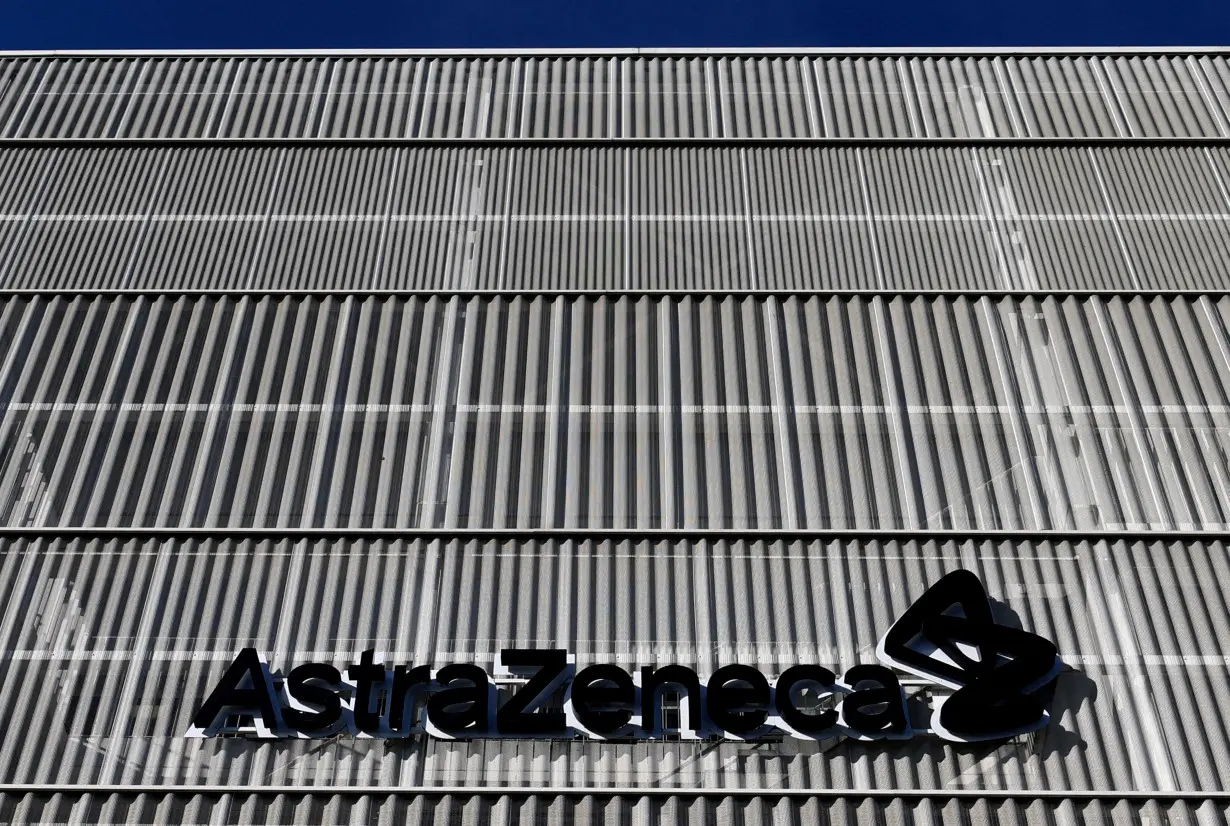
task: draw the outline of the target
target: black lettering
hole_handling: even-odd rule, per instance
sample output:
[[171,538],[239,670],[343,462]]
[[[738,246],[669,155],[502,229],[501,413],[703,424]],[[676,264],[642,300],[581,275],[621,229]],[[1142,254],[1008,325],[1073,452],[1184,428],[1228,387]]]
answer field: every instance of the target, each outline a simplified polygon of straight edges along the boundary
[[734,664],[719,668],[709,679],[706,694],[706,704],[710,720],[719,728],[736,735],[746,735],[762,727],[767,719],[771,692],[767,678],[759,671],[751,666]]
[[[857,733],[870,736],[903,733],[908,726],[902,691],[898,678],[890,669],[879,665],[859,665],[847,671],[843,680],[854,690],[842,702],[842,715],[846,726]],[[861,688],[868,683],[873,683],[875,687]]]
[[504,649],[501,653],[501,663],[510,670],[534,670],[533,674],[524,686],[513,694],[497,712],[497,728],[500,733],[536,736],[561,735],[567,731],[566,716],[562,710],[534,712],[545,695],[556,688],[563,678],[567,664],[567,652],[563,649],[533,650],[529,649]]
[[380,714],[372,709],[378,687],[382,688],[386,678],[386,667],[374,663],[375,649],[368,649],[362,652],[359,663],[349,665],[347,670],[349,678],[356,683],[356,695],[354,709],[355,726],[361,731],[368,734],[378,734],[380,730]]
[[[211,730],[223,712],[259,712],[266,727],[271,730],[276,730],[280,727],[272,685],[266,667],[255,648],[243,648],[192,720],[193,727],[205,731]],[[249,687],[242,687],[246,682]]]
[[428,699],[427,710],[429,720],[441,731],[449,734],[469,736],[483,735],[487,732],[490,707],[490,684],[485,671],[476,665],[468,664],[455,664],[440,669],[436,676],[436,682],[442,687]]
[[632,708],[635,702],[635,687],[631,674],[616,665],[594,665],[584,669],[577,674],[571,686],[571,705],[577,720],[585,729],[600,736],[610,736],[627,726],[632,716]]
[[657,731],[660,727],[658,693],[664,686],[673,685],[683,688],[688,698],[688,714],[687,727],[693,731],[699,731],[703,728],[702,707],[702,695],[699,678],[693,669],[680,665],[667,665],[655,670],[652,666],[646,666],[641,669],[642,684],[641,689],[642,724],[646,731]]
[[[415,730],[417,723],[413,713],[416,694],[424,693],[422,689],[431,685],[431,665],[413,667],[400,665],[395,667],[390,702],[390,728],[399,734],[408,734]],[[409,726],[405,726],[407,708],[411,713],[411,721]]]
[[788,669],[780,675],[776,683],[775,704],[779,715],[784,722],[800,734],[817,735],[832,728],[838,723],[839,715],[835,709],[829,709],[816,713],[807,712],[797,707],[795,699],[795,691],[801,684],[813,683],[830,692],[834,689],[836,677],[832,671],[817,665],[797,665]]
[[340,674],[333,666],[320,663],[308,663],[294,668],[287,677],[287,691],[292,698],[305,705],[319,707],[318,711],[307,711],[288,706],[283,708],[283,717],[287,725],[306,735],[327,733],[333,729],[342,717],[342,708],[339,690]]

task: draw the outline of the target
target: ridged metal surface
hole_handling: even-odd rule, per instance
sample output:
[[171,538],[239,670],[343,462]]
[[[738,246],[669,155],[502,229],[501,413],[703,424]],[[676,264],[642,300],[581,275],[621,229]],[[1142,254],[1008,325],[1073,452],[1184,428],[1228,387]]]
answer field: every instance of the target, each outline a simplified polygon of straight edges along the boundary
[[1230,99],[1230,70],[1223,54],[1173,55],[925,56],[759,56],[367,57],[329,56],[0,58],[0,137],[468,138],[609,137],[919,137],[1226,137]]
[[[258,145],[267,138],[1230,138],[1230,61],[1220,54],[822,56],[768,55],[0,57],[0,138],[237,138],[246,145],[0,147],[0,288],[59,288],[65,296],[0,298],[0,525],[379,528],[407,532],[395,538],[44,537],[0,538],[0,783],[43,787],[0,795],[0,823],[650,822],[983,824],[1225,824],[1230,771],[1229,546],[1185,531],[1225,531],[1230,516],[1230,297],[1042,298],[1067,289],[1225,290],[1230,247],[1230,150],[1216,146],[546,146]],[[843,668],[874,659],[874,641],[929,583],[958,565],[986,579],[1001,619],[1054,638],[1065,661],[1047,730],[1005,744],[691,743],[185,740],[189,714],[240,647],[255,644],[283,668],[312,659],[344,664],[369,645],[399,662],[491,661],[503,645],[568,646],[584,661],[754,664],[771,675],[800,660]],[[413,535],[416,528],[1096,530],[1109,538],[1028,539],[500,538]],[[696,297],[379,297],[345,293],[376,290],[695,290]],[[330,290],[334,297],[74,297],[87,288]],[[703,297],[713,289],[881,290],[882,297]],[[1038,298],[892,296],[906,290],[1038,291]],[[815,790],[887,790],[888,798],[809,798]],[[550,789],[653,789],[663,795],[553,794]],[[1177,531],[1166,540],[1113,539],[1115,531]],[[71,791],[70,785],[115,784],[123,793]]]
[[1223,530],[1230,520],[1230,298],[591,298],[205,297],[6,298],[0,305],[0,518],[10,526],[503,527]]
[[[6,732],[40,732],[37,749],[26,736],[8,736],[0,746],[0,783],[148,785],[394,787],[658,787],[690,789],[1098,791],[1110,794],[1220,793],[1230,781],[1230,744],[1222,711],[1230,700],[1229,548],[1220,541],[601,540],[298,539],[298,540],[115,539],[7,539],[0,544],[0,588],[8,596],[0,632],[0,724]],[[241,647],[253,644],[281,670],[307,661],[350,662],[369,646],[393,663],[475,662],[489,669],[503,646],[567,646],[581,663],[614,662],[627,667],[678,662],[706,673],[731,662],[749,663],[772,676],[797,663],[820,663],[840,670],[873,660],[876,641],[929,584],[957,566],[978,572],[996,600],[998,620],[1054,639],[1064,661],[1046,730],[1007,742],[956,747],[928,735],[893,744],[837,740],[750,745],[734,742],[447,741],[423,736],[395,742],[343,737],[322,741],[183,738],[189,719]]]
[[457,824],[461,826],[616,823],[754,826],[769,823],[785,826],[882,826],[885,822],[902,826],[1071,826],[1088,823],[1110,826],[1222,826],[1229,816],[1224,804],[1183,802],[944,801],[893,799],[810,800],[768,795],[756,798],[622,795],[376,795],[343,796],[284,794],[253,795],[113,794],[0,795],[0,815],[15,826],[43,826],[71,822],[123,824],[129,826],[170,823],[197,826],[223,822],[246,826],[313,826],[338,823],[401,824]]
[[0,149],[0,288],[246,289],[789,290],[952,290],[1225,289],[1230,242],[1230,150],[1223,147],[538,147],[81,147]]
[[792,826],[881,826],[885,823],[907,826],[1069,826],[1084,823],[1112,826],[1222,826],[1230,815],[1224,805],[1193,802],[1103,802],[869,799],[833,800],[788,798],[769,795],[754,798],[620,795],[371,795],[342,796],[287,794],[250,795],[118,794],[31,794],[0,796],[0,817],[13,826],[46,826],[63,823],[109,823],[136,826],[171,823],[181,826],[209,826],[220,821],[241,826],[323,826],[338,823],[395,824],[455,824],[459,826],[616,823],[754,826],[768,823]]

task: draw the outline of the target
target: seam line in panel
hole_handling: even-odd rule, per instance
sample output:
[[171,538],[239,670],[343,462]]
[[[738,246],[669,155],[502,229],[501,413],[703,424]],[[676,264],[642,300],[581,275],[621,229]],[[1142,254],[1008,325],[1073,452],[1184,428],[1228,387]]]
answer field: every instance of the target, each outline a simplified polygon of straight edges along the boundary
[[919,130],[919,125],[915,115],[915,106],[923,93],[916,91],[914,85],[907,80],[904,66],[899,60],[896,65],[898,78],[901,87],[904,107],[906,111],[912,137],[925,137],[925,123],[923,129]]
[[1225,114],[1208,87],[1205,70],[1198,60],[1193,56],[1189,56],[1183,64],[1197,83],[1201,96],[1205,103],[1219,133],[1223,138],[1228,134],[1225,122]]
[[1118,93],[1099,60],[1095,58],[1089,61],[1089,66],[1098,83],[1100,91],[1118,134],[1134,138],[1133,130],[1127,120],[1127,114],[1119,98]]
[[278,159],[270,186],[265,214],[261,220],[261,230],[254,246],[248,277],[249,289],[255,283],[265,250],[274,208],[279,195],[279,189],[286,160],[287,151],[285,149],[278,153]]
[[1216,182],[1224,203],[1230,210],[1230,193],[1227,189],[1214,159],[1211,151],[1206,147],[1202,153]]
[[870,195],[866,172],[861,149],[855,151],[855,155],[866,213],[869,238],[877,278],[877,288],[886,292],[885,279],[879,248],[878,235],[875,228],[874,211]]
[[115,136],[119,136],[124,134],[127,125],[127,121],[131,113],[140,97],[143,80],[150,69],[151,63],[147,61],[140,67],[135,84],[138,91],[134,91],[129,94],[129,100],[115,126]]
[[991,200],[980,154],[976,149],[969,149],[969,156],[978,179],[979,188],[995,242],[995,251],[999,258],[1005,288],[1011,289],[1014,285],[1013,273],[1007,255],[1000,228],[1000,219]]
[[810,63],[812,79],[815,83],[816,103],[820,118],[821,130],[817,138],[823,141],[832,140],[829,124],[824,105],[825,96],[824,91],[825,87],[821,80],[821,71],[822,61],[813,59]]
[[1021,415],[1028,409],[1023,403],[1020,383],[1017,376],[1010,372],[1001,342],[1004,331],[1000,316],[992,312],[991,303],[984,298],[979,303],[982,307],[995,360],[1006,391],[1011,394],[1012,403],[1006,405],[1009,420],[1017,446],[1019,461],[1026,484],[1029,502],[1033,514],[1034,528],[1041,529],[1053,523],[1047,516],[1047,509],[1034,477],[1038,456],[1027,453],[1028,435],[1021,421]]
[[758,288],[758,273],[755,258],[755,249],[753,237],[752,207],[750,197],[750,188],[748,167],[745,149],[740,148],[739,152],[740,168],[740,178],[742,194],[743,219],[747,248],[748,272],[753,290]]
[[1119,217],[1109,195],[1096,155],[1090,148],[1088,152],[1093,170],[1097,179],[1100,191],[1106,205],[1110,219],[1134,287],[1139,289],[1141,285],[1129,250],[1119,222]]
[[391,222],[390,218],[394,198],[397,191],[400,169],[401,153],[393,152],[392,165],[389,176],[389,191],[386,197],[384,214],[381,220],[381,226],[373,270],[376,282],[389,283],[389,278],[383,271],[391,257],[387,255],[388,237]]
[[505,289],[507,282],[508,256],[508,248],[510,241],[511,215],[511,205],[514,189],[514,160],[523,157],[514,152],[509,152],[506,167],[506,172],[504,184],[506,190],[504,202],[504,211],[501,230],[500,249],[497,267],[497,283],[500,289]]
[[[623,161],[623,176],[624,212],[623,216],[624,230],[623,255],[624,260],[623,289],[628,292],[631,288],[633,236],[632,237],[631,202],[632,179],[631,168],[631,150],[625,147]],[[638,250],[641,245],[637,244]]]
[[314,92],[311,107],[308,114],[309,124],[315,119],[315,126],[314,130],[310,125],[308,129],[316,132],[316,138],[323,138],[326,120],[326,113],[329,108],[330,96],[336,83],[337,74],[341,61],[334,60],[331,68],[328,79],[323,92]]
[[1122,362],[1122,352],[1110,330],[1105,315],[1105,305],[1094,303],[1091,307],[1109,357],[1109,367],[1122,398],[1127,402],[1125,413],[1130,424],[1132,438],[1136,445],[1142,465],[1141,470],[1148,486],[1148,491],[1153,500],[1157,518],[1168,528],[1172,528],[1175,520],[1161,486],[1161,480],[1157,478],[1156,465],[1149,446],[1144,438],[1146,427],[1137,414],[1138,401],[1134,405],[1130,401],[1135,395],[1131,384],[1125,380],[1126,367]]
[[241,81],[245,78],[247,66],[254,65],[255,61],[235,64],[235,73],[218,121],[214,131],[214,138],[221,139],[225,133],[229,131],[228,120],[239,92]]
[[1021,107],[1020,95],[1010,75],[1004,70],[1003,61],[996,59],[991,62],[1003,96],[1004,104],[1009,116],[1013,131],[1013,137],[1020,138],[1028,138],[1030,132],[1023,120],[1023,112],[1019,111]]
[[880,353],[879,364],[880,384],[884,397],[884,403],[893,434],[893,444],[900,483],[900,495],[904,508],[895,509],[901,516],[905,525],[915,528],[920,527],[914,480],[918,477],[916,455],[906,444],[903,398],[898,393],[899,378],[902,374],[895,351],[890,347],[888,319],[881,299],[872,303],[871,311]]
[[[164,608],[161,604],[162,598],[170,594],[173,590],[165,587],[172,558],[171,540],[163,540],[163,547],[157,552],[150,578],[150,593],[140,611],[140,619],[132,646],[133,652],[145,652],[149,650],[155,627]],[[133,706],[138,694],[139,683],[148,677],[145,669],[138,667],[138,658],[133,658],[125,672],[122,685],[116,704],[110,730],[109,743],[123,742],[125,729],[136,719]],[[118,749],[107,749],[98,776],[109,778],[115,775],[118,767],[122,776],[126,761],[121,757]]]
[[785,369],[778,337],[778,314],[785,308],[766,302],[762,305],[766,328],[765,332],[774,403],[774,418],[776,422],[778,455],[777,464],[781,488],[780,497],[785,506],[782,516],[786,527],[796,530],[799,526],[798,502],[793,465],[791,458],[797,452],[792,450],[790,419],[784,390],[785,378]]
[[709,134],[713,137],[726,137],[729,131],[726,127],[725,121],[728,107],[721,104],[725,101],[725,94],[722,90],[724,75],[720,77],[715,87],[714,81],[715,61],[707,60],[704,68],[706,87]]

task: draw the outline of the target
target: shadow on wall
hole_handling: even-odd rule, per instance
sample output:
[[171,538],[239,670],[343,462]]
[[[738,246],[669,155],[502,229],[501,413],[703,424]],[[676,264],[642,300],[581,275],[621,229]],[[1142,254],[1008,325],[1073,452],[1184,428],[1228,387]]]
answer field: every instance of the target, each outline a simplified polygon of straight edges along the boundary
[[[1081,708],[1094,702],[1098,694],[1096,683],[1084,672],[1065,663],[1058,677],[1042,690],[1042,696],[1051,715],[1050,723],[1045,728],[1029,737],[1029,752],[1045,759],[1055,756],[1070,756],[1073,752],[1086,750],[1088,743],[1073,730],[1064,726],[1070,725]],[[1015,629],[1032,630],[1024,628],[1019,615],[1005,602],[991,597],[991,610],[996,623]]]

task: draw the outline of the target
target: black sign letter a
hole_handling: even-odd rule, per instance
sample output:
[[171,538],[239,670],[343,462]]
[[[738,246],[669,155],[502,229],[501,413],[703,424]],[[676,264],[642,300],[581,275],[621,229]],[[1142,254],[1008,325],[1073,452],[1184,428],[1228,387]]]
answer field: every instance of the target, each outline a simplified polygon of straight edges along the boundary
[[[279,718],[264,664],[255,648],[248,647],[242,650],[192,720],[193,727],[202,732],[209,732],[215,724],[219,715],[226,709],[259,710],[265,727],[272,731],[279,730]],[[247,676],[250,687],[240,687]]]

